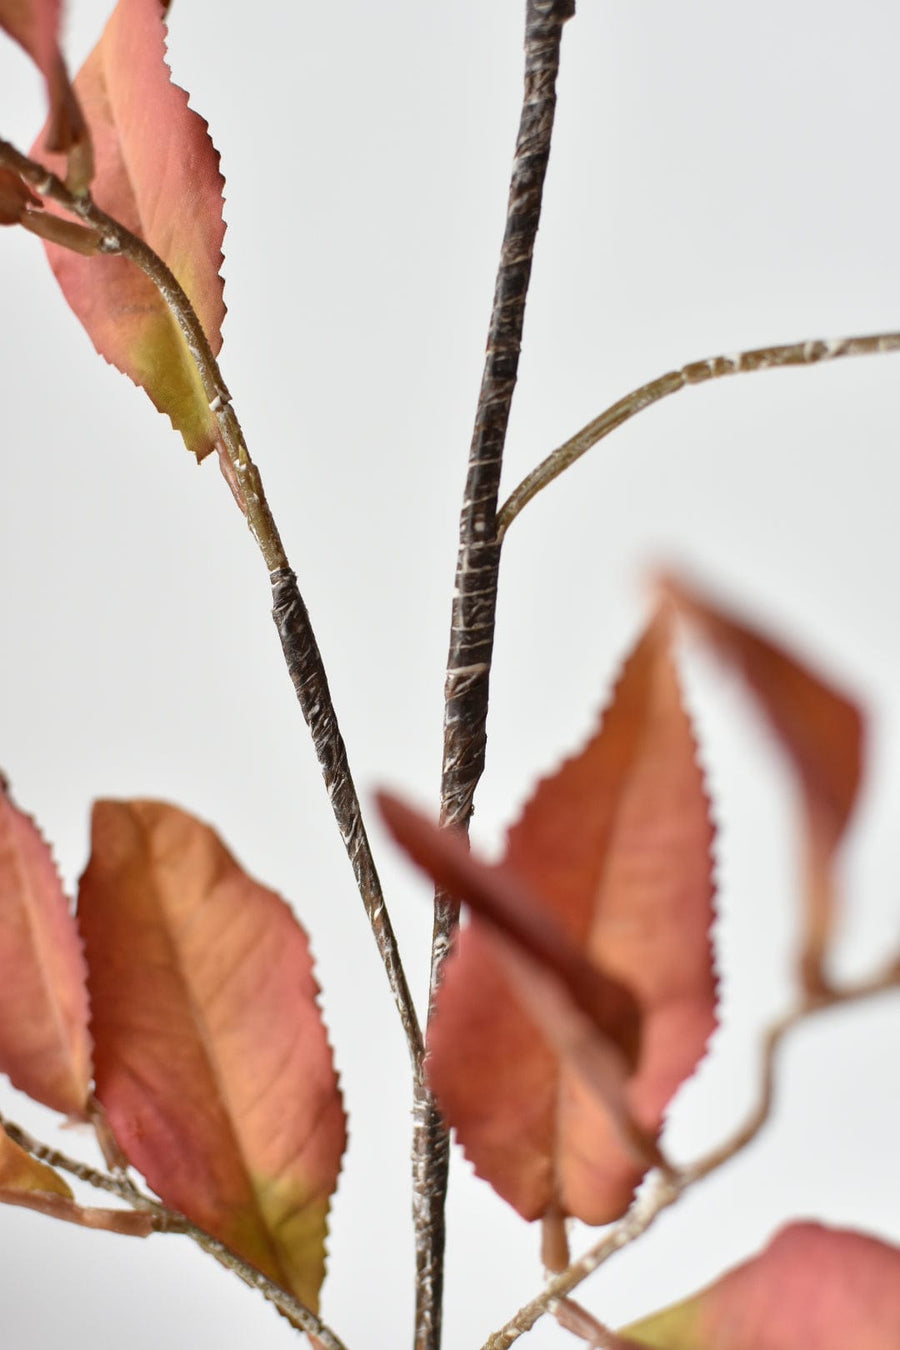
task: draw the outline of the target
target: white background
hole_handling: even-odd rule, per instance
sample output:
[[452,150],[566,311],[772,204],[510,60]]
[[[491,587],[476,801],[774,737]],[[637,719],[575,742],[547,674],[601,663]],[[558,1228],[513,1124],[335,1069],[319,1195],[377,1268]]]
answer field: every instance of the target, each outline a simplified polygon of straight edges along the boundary
[[[404,0],[244,5],[177,2],[171,16],[173,69],[213,128],[227,181],[225,372],[313,617],[361,790],[386,782],[432,805],[437,800],[442,689],[456,525],[520,97],[522,0]],[[409,1345],[412,1265],[407,1168],[409,1105],[405,1049],[269,620],[267,575],[213,463],[198,468],[145,398],[98,358],[61,299],[36,241],[6,229],[0,238],[0,364],[2,620],[0,760],[19,798],[42,822],[71,885],[86,862],[88,805],[96,795],[166,796],[215,823],[249,870],[288,896],[311,933],[351,1119],[351,1144],[334,1211],[323,1312],[353,1350]],[[558,121],[508,453],[508,490],[551,447],[632,387],[686,361],[747,346],[900,327],[896,80],[900,11],[880,0],[796,0],[739,7],[712,0],[582,0],[565,35]],[[866,700],[873,726],[868,787],[847,857],[842,972],[863,974],[897,941],[900,627],[897,622],[898,356],[821,368],[745,377],[684,393],[633,421],[533,504],[510,532],[504,563],[488,759],[473,834],[490,850],[532,782],[586,735],[643,617],[647,566],[677,559],[795,643]],[[762,1244],[788,1215],[818,1216],[898,1238],[897,998],[827,1018],[795,1035],[785,1054],[778,1120],[747,1155],[695,1193],[582,1291],[596,1313],[616,1325],[690,1291]],[[695,659],[687,675],[717,804],[724,1026],[707,1065],[676,1101],[667,1142],[681,1159],[718,1140],[751,1104],[757,1030],[786,1005],[793,925],[790,780],[735,686]],[[3,1211],[0,1342],[7,1347],[287,1347],[294,1337],[273,1311],[180,1238],[133,1242]],[[540,1285],[536,1234],[459,1164],[450,1198],[446,1346],[472,1350]],[[423,995],[430,923],[426,892],[375,830],[377,855],[417,996]],[[0,42],[0,130],[26,149],[43,119],[42,91],[24,56]],[[103,0],[80,0],[68,22],[72,67],[85,57],[107,14]],[[7,1090],[3,1109],[74,1151],[89,1146]],[[530,1338],[534,1350],[571,1343],[546,1320]]]

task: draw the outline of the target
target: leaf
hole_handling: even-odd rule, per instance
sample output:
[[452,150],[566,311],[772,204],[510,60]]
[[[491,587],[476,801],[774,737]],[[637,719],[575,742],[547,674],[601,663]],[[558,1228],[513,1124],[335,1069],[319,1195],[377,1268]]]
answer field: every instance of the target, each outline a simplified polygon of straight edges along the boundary
[[[164,12],[159,0],[120,0],[100,40],[76,78],[75,86],[93,135],[97,165],[93,194],[98,205],[148,244],[170,268],[190,299],[215,355],[219,351],[225,311],[221,273],[223,233],[223,181],[205,120],[188,107],[188,95],[172,82],[166,62]],[[110,255],[87,260],[49,244],[47,255],[68,303],[86,329],[98,353],[146,390],[157,409],[167,414],[198,460],[215,448],[219,430],[185,340],[154,284],[131,261]]]
[[[510,834],[500,871],[539,901],[589,962],[635,995],[642,1015],[641,1058],[627,1085],[627,1104],[639,1127],[652,1138],[658,1133],[665,1107],[678,1085],[693,1071],[714,1026],[715,987],[709,938],[712,910],[710,855],[712,831],[689,723],[682,706],[670,653],[668,623],[662,615],[653,622],[627,663],[601,728],[584,749],[541,784]],[[624,1147],[606,1108],[538,1030],[477,923],[462,933],[447,968],[429,1035],[430,1075],[441,1109],[479,1173],[528,1220],[562,1212],[595,1224],[611,1221],[624,1212],[643,1170]]]
[[45,1105],[72,1116],[85,1117],[91,1077],[91,1057],[85,963],[77,930],[49,849],[32,820],[16,808],[5,791],[0,791],[0,1068],[18,1088]]
[[0,1125],[0,1192],[36,1193],[49,1194],[73,1199],[73,1193],[63,1177],[47,1165],[35,1159],[11,1139],[4,1128]]
[[801,971],[807,992],[816,995],[829,987],[823,968],[834,924],[834,858],[855,806],[862,776],[864,718],[850,699],[780,647],[748,625],[742,623],[686,584],[667,576],[662,587],[691,625],[727,660],[741,672],[798,776],[803,796],[805,835],[805,926],[801,950]]
[[900,1342],[900,1249],[856,1232],[826,1228],[814,1223],[796,1223],[782,1230],[760,1255],[725,1275],[706,1290],[673,1307],[633,1324],[623,1332],[637,1345],[662,1350],[813,1350],[896,1350]]
[[28,1208],[46,1215],[82,1226],[133,1236],[147,1236],[154,1230],[151,1215],[124,1210],[98,1209],[77,1204],[67,1183],[55,1170],[33,1158],[11,1139],[0,1125],[0,1202]]
[[[393,837],[442,889],[463,898],[475,914],[471,925],[527,1011],[561,1059],[604,1106],[616,1124],[621,1138],[641,1161],[657,1162],[651,1142],[644,1139],[630,1116],[625,1094],[625,1080],[637,1061],[641,1014],[632,992],[590,962],[513,875],[487,865],[470,855],[464,835],[451,828],[439,828],[388,793],[379,793],[376,801]],[[561,1237],[556,1224],[550,1234],[545,1233],[545,1246],[560,1252]],[[562,1268],[569,1262],[544,1260],[552,1268]],[[465,1074],[467,1066],[454,1065],[453,1073]]]
[[248,877],[211,829],[184,812],[159,802],[105,802],[94,806],[91,857],[80,886],[78,915],[88,954],[96,1065],[96,1092],[119,1146],[160,1197],[315,1309],[323,1276],[327,1213],[345,1145],[345,1117],[317,997],[307,938],[283,900]]
[[0,0],[0,25],[31,57],[45,78],[50,108],[49,118],[44,134],[44,142],[47,150],[68,155],[68,164],[64,174],[72,191],[82,192],[90,185],[93,168],[90,137],[80,108],[70,85],[59,48],[60,0]]

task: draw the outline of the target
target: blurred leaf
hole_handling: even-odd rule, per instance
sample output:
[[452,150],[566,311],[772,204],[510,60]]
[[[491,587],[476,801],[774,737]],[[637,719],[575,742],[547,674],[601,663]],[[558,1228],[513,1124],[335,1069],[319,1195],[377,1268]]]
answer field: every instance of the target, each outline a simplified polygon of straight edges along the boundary
[[805,927],[801,951],[801,971],[806,989],[815,996],[828,986],[823,968],[834,924],[834,858],[855,806],[862,775],[863,718],[856,704],[789,653],[682,582],[668,576],[662,585],[685,618],[722,656],[740,670],[798,775],[803,795],[805,832]]
[[659,1350],[896,1350],[900,1342],[900,1249],[859,1233],[826,1228],[814,1223],[796,1223],[782,1230],[760,1255],[728,1273],[704,1291],[683,1302],[629,1326],[623,1333],[636,1344]]
[[[715,1023],[715,990],[709,934],[713,910],[710,854],[712,830],[689,722],[683,709],[670,653],[668,622],[660,616],[650,627],[627,663],[601,729],[582,751],[541,784],[509,835],[505,857],[496,873],[512,895],[514,886],[540,904],[589,964],[636,998],[642,1021],[641,1055],[625,1089],[626,1106],[641,1131],[652,1140],[658,1134],[665,1106],[680,1083],[693,1072]],[[482,923],[473,920],[448,963],[429,1037],[429,1072],[442,1110],[478,1172],[528,1220],[561,1212],[594,1224],[611,1221],[623,1213],[646,1166],[637,1163],[582,1064],[536,1027],[533,999],[522,992],[527,978],[512,981]],[[571,1045],[601,1051],[602,1040],[575,1036]],[[459,898],[469,900],[472,891],[460,876]]]
[[[170,268],[188,296],[215,354],[219,351],[225,310],[221,269],[224,232],[222,191],[224,184],[206,122],[188,107],[188,95],[171,81],[166,59],[164,12],[159,0],[120,0],[100,40],[76,78],[75,86],[94,138],[97,166],[93,192],[97,204],[147,243]],[[153,283],[132,263],[115,255],[86,259],[52,244],[47,247],[49,260],[66,298],[100,354],[144,388],[157,408],[167,415],[200,460],[215,447],[219,432],[183,335]]]
[[49,849],[32,820],[16,808],[5,791],[0,791],[0,1068],[18,1088],[45,1105],[72,1116],[85,1116],[91,1076],[91,1057],[85,963],[77,930]]
[[249,878],[210,829],[186,813],[158,802],[104,802],[94,808],[91,859],[81,882],[78,913],[88,956],[96,1053],[96,1090],[120,1148],[163,1199],[315,1309],[324,1272],[327,1214],[345,1144],[345,1117],[317,997],[306,936],[282,899]]
[[[590,962],[511,872],[482,863],[469,852],[465,837],[452,829],[442,829],[389,794],[380,793],[377,801],[393,837],[441,888],[464,899],[475,915],[471,926],[550,1045],[616,1121],[621,1137],[641,1155],[653,1146],[641,1136],[630,1116],[624,1088],[629,1072],[636,1066],[640,1034],[641,1010],[630,991]],[[471,1066],[455,1064],[450,1073],[468,1073]],[[454,1052],[452,1048],[437,1059],[444,1065]],[[429,1068],[434,1071],[436,1053],[432,1044]],[[553,1268],[561,1263],[544,1261]]]
[[47,150],[66,155],[68,162],[62,173],[73,191],[82,192],[90,185],[93,167],[90,137],[80,108],[71,88],[59,48],[60,0],[0,0],[0,25],[31,57],[45,78],[50,112],[44,135],[44,145]]

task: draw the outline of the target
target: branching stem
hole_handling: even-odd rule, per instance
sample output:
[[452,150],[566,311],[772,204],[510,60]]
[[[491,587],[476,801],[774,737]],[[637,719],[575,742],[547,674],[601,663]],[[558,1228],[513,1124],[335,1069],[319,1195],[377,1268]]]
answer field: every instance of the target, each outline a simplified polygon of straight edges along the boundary
[[516,487],[498,513],[497,532],[501,541],[512,522],[533,498],[596,444],[644,409],[689,386],[732,375],[792,366],[809,366],[848,357],[897,351],[900,347],[900,333],[891,332],[869,336],[828,340],[816,340],[768,347],[692,362],[678,370],[669,372],[641,386],[612,405],[551,453]]
[[362,817],[362,813],[312,625],[264,493],[261,477],[250,455],[228,391],[207,338],[188,297],[166,264],[147,244],[94,204],[89,195],[74,195],[59,178],[0,139],[0,167],[11,169],[41,196],[82,219],[102,235],[102,252],[119,254],[137,265],[156,287],[182,332],[217,423],[247,522],[267,566],[273,593],[273,613],[287,667],[314,745],[337,822],[388,978],[406,1035],[416,1082],[420,1079],[423,1048],[421,1032]]
[[11,1140],[31,1156],[53,1168],[67,1172],[83,1182],[120,1198],[133,1209],[153,1216],[155,1231],[185,1235],[249,1286],[255,1289],[300,1328],[317,1339],[326,1350],[346,1350],[344,1344],[319,1317],[287,1291],[249,1264],[223,1244],[180,1214],[140,1191],[128,1177],[116,1177],[99,1171],[37,1140],[21,1127],[0,1115],[0,1126]]
[[831,989],[817,998],[802,1003],[772,1024],[763,1037],[760,1093],[758,1102],[744,1124],[719,1146],[695,1162],[677,1170],[670,1176],[653,1173],[625,1216],[607,1232],[603,1238],[564,1271],[549,1280],[541,1294],[522,1307],[503,1327],[488,1338],[481,1350],[506,1350],[559,1302],[563,1300],[591,1274],[619,1251],[647,1231],[661,1213],[675,1203],[686,1190],[719,1168],[746,1148],[758,1135],[769,1120],[773,1103],[775,1062],[778,1050],[788,1032],[808,1017],[839,1005],[860,1002],[887,991],[900,988],[900,962],[895,962],[861,983]]

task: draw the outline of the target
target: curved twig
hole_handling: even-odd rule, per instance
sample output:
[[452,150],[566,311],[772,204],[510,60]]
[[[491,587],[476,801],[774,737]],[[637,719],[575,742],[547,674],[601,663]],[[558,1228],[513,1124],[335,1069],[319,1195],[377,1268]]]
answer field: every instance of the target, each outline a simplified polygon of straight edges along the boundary
[[853,356],[884,353],[900,349],[900,333],[890,332],[870,336],[810,341],[766,347],[693,362],[641,386],[612,405],[551,453],[515,488],[498,513],[497,535],[501,540],[512,522],[528,502],[591,448],[639,412],[686,387],[731,375],[790,366],[807,366]]
[[301,1329],[318,1339],[325,1350],[346,1350],[344,1343],[320,1318],[291,1294],[244,1260],[224,1244],[192,1223],[182,1215],[140,1191],[128,1177],[116,1177],[99,1171],[39,1141],[18,1125],[0,1115],[0,1126],[13,1142],[34,1158],[56,1169],[67,1172],[83,1182],[120,1198],[135,1210],[153,1217],[155,1231],[186,1236],[249,1286],[255,1289]]
[[789,1031],[807,1018],[838,1005],[862,1001],[889,990],[900,988],[900,963],[895,961],[872,977],[857,984],[831,990],[817,999],[805,1002],[773,1023],[763,1038],[761,1085],[759,1100],[744,1124],[722,1144],[694,1163],[679,1169],[670,1177],[653,1172],[645,1189],[636,1199],[624,1217],[593,1247],[564,1271],[550,1279],[541,1293],[524,1306],[484,1343],[482,1350],[506,1350],[560,1300],[564,1299],[590,1275],[620,1250],[642,1235],[662,1212],[676,1202],[686,1190],[716,1170],[747,1147],[763,1129],[770,1117],[774,1093],[774,1069],[778,1049]]
[[273,595],[273,614],[291,681],[310,731],[336,819],[388,978],[405,1032],[417,1082],[423,1051],[422,1035],[362,817],[362,813],[312,625],[264,493],[261,477],[250,455],[228,391],[205,334],[190,301],[170,269],[147,244],[94,204],[88,195],[74,196],[59,178],[0,139],[0,165],[13,170],[40,195],[87,222],[101,234],[101,252],[119,254],[137,265],[156,287],[179,326],[199,374],[211,411],[215,416],[249,526],[268,568]]

